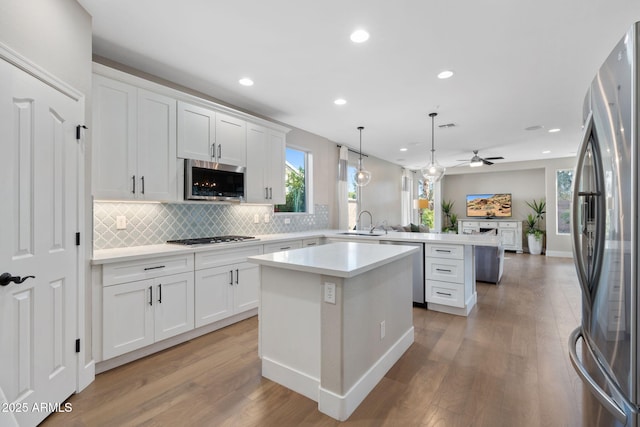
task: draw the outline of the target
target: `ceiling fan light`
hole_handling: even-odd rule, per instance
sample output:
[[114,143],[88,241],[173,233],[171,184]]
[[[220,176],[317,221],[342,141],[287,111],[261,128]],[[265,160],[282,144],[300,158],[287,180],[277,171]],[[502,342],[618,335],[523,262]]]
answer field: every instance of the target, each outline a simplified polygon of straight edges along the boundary
[[471,160],[469,165],[471,166],[469,167],[479,167],[483,165],[483,162],[478,156],[474,156]]

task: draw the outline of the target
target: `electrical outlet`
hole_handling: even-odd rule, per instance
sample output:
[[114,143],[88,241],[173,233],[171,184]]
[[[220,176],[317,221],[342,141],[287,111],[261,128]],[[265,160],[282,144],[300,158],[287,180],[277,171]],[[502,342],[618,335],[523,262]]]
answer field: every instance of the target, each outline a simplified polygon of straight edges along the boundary
[[265,223],[269,223],[270,221],[270,216],[269,214],[265,214],[264,217],[264,221]]
[[116,216],[116,226],[117,230],[125,230],[127,227],[127,220],[126,216]]
[[284,224],[290,224],[291,221],[290,218],[285,218],[284,220]]
[[255,214],[253,220],[254,224],[258,224],[260,221],[259,214]]
[[324,287],[324,301],[331,304],[336,304],[336,287],[335,283],[325,282]]
[[381,321],[380,324],[380,340],[384,339],[386,332],[385,327],[386,329],[385,322],[386,321]]

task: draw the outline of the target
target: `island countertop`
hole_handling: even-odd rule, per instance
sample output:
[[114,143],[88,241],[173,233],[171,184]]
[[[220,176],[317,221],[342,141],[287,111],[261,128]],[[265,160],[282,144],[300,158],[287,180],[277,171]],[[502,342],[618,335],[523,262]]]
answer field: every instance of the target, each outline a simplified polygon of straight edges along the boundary
[[365,243],[345,242],[336,242],[331,244],[284,251],[249,257],[247,261],[267,266],[347,278],[353,277],[401,258],[419,250],[417,247],[396,245],[373,245]]

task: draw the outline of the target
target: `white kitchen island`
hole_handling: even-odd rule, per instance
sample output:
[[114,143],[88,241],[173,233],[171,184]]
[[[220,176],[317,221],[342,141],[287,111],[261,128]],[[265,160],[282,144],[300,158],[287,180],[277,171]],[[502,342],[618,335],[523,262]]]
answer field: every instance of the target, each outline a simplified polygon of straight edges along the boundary
[[373,245],[364,243],[342,242],[251,257],[247,261],[260,264],[261,276],[259,314],[259,350],[262,361],[262,375],[317,402],[320,411],[338,420],[346,420],[414,341],[414,331],[412,317],[412,280],[411,255],[418,248],[407,246]]

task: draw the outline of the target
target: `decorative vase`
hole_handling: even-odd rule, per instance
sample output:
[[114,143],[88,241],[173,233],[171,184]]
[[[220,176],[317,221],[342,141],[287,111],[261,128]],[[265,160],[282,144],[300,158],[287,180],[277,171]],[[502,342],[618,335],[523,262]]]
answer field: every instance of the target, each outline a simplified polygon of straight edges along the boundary
[[535,234],[529,234],[527,235],[528,239],[528,243],[529,253],[533,255],[539,255],[542,253],[543,239],[544,236],[542,236],[538,239],[539,238],[536,238]]

